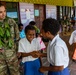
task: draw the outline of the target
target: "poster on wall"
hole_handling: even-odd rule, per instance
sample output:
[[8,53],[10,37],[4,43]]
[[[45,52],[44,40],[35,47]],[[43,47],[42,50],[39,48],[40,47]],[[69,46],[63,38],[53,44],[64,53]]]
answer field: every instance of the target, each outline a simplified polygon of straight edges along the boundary
[[56,15],[57,17],[57,15],[56,11],[57,12],[56,6],[48,5],[46,5],[46,18],[52,17],[51,18],[57,19]]
[[40,10],[36,9],[35,9],[34,13],[35,11],[35,16],[38,17],[39,15],[39,11]]
[[19,3],[20,9],[20,14],[21,22],[24,26],[24,29],[29,23],[29,22],[34,20],[34,5],[33,4],[25,3]]
[[14,18],[19,18],[17,16],[17,12],[7,12],[7,17]]

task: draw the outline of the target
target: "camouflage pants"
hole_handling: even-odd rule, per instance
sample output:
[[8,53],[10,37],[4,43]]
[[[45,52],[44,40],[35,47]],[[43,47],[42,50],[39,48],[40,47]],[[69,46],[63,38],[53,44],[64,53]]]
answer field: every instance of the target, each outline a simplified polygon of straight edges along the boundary
[[14,50],[5,50],[4,53],[0,53],[0,75],[20,75],[19,71],[18,60],[16,54]]

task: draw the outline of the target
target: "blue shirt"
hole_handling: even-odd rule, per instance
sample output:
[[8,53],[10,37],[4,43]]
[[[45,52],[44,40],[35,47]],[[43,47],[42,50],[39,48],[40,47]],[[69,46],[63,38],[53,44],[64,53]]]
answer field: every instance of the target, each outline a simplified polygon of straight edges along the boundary
[[20,33],[20,38],[25,38],[25,33],[23,29]]

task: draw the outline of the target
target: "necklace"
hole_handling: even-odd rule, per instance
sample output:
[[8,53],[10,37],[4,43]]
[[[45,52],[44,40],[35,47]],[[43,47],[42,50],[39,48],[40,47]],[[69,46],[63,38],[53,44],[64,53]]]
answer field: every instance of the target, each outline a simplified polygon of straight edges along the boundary
[[4,23],[0,22],[0,48],[6,48],[7,49],[12,48],[13,42],[11,38],[11,36],[10,25],[5,21]]

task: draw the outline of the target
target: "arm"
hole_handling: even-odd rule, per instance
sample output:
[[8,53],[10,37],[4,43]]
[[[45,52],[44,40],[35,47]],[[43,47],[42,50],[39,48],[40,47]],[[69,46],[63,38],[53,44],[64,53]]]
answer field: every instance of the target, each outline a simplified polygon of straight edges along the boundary
[[31,56],[35,58],[39,57],[38,56],[36,53],[39,51],[32,51],[34,52],[25,53],[21,53],[21,56],[24,57]]
[[13,19],[14,24],[15,34],[15,38],[17,42],[20,38],[19,37],[19,31],[18,26],[14,20]]
[[24,53],[21,52],[21,56],[24,57],[31,56],[35,58],[40,57],[46,57],[48,55],[45,53],[41,53],[38,51],[32,51],[34,52]]
[[15,33],[11,35],[13,36],[12,37],[15,43],[15,47],[16,53],[18,51],[18,47],[19,35],[18,25],[16,23],[13,19],[9,19],[8,22],[11,27],[9,28],[11,28],[11,32]]
[[[37,53],[40,51],[34,50],[30,52],[27,52],[23,47],[23,41],[21,39],[19,42],[19,47],[18,45],[19,49],[18,47],[18,52],[21,52],[21,56],[24,57],[31,56],[35,58],[39,57],[38,56]],[[26,48],[26,47],[25,46],[25,48]]]
[[24,57],[30,56],[30,53],[21,53],[21,56]]
[[13,21],[14,25],[15,37],[15,41],[16,53],[18,50],[18,48],[19,38],[20,40],[19,35],[19,31],[18,26],[14,20]]
[[10,25],[11,26],[13,26],[13,29],[10,30],[13,30],[15,34],[14,35],[15,41],[19,40],[19,31],[18,26],[15,21],[14,19],[9,19],[8,22]]
[[41,71],[39,72],[51,71],[62,71],[63,70],[63,66],[54,66],[46,67],[42,66],[39,70]]
[[40,57],[47,57],[47,53],[42,53],[41,52]]
[[46,57],[47,55],[47,53],[42,53],[39,51],[41,50],[35,52],[35,54],[36,56],[41,57]]

